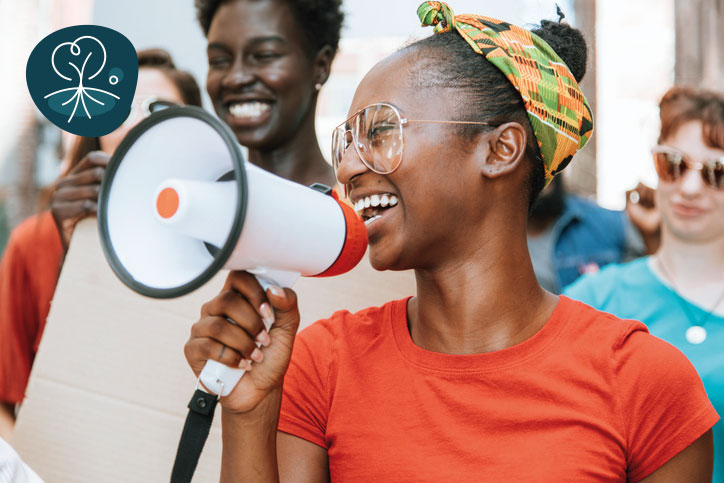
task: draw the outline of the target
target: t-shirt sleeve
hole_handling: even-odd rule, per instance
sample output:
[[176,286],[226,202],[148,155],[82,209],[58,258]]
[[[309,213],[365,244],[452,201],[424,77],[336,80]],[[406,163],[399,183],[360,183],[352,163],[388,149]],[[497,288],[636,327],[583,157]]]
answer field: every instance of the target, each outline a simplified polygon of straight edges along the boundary
[[18,232],[13,231],[0,263],[0,401],[17,404],[21,402],[24,396],[34,356],[33,344],[36,338],[37,328],[35,306],[32,302],[28,270],[21,249],[23,241],[18,238]]
[[693,366],[681,352],[671,345],[649,334],[641,323],[632,321],[630,330],[614,350],[615,372],[619,411],[627,444],[628,477],[630,481],[638,481],[651,474],[713,427],[719,418],[707,396],[702,382]]
[[333,389],[331,384],[334,374],[333,364],[335,335],[334,327],[342,316],[338,312],[329,319],[316,322],[299,333],[295,340],[290,364],[284,379],[283,394],[278,430],[302,438],[326,449],[328,448],[325,436],[331,398]]

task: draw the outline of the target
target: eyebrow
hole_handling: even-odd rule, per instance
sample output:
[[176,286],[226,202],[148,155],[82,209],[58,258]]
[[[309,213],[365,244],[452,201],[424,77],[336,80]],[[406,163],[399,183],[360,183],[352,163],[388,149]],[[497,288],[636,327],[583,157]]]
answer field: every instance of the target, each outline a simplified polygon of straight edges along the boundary
[[[247,43],[253,46],[259,44],[267,42],[277,42],[286,43],[285,39],[279,36],[265,36],[263,37],[255,37],[248,41]],[[212,42],[207,45],[207,50],[228,50],[227,44],[220,42]]]

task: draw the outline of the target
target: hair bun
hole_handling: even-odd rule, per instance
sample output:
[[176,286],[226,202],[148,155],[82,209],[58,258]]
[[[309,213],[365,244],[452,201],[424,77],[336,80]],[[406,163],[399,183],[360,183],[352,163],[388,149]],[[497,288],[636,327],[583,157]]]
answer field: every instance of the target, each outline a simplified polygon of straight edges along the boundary
[[572,27],[566,23],[560,23],[548,20],[543,20],[540,27],[531,31],[547,42],[550,46],[567,65],[577,82],[581,82],[586,73],[587,61],[587,45],[585,39],[580,31]]

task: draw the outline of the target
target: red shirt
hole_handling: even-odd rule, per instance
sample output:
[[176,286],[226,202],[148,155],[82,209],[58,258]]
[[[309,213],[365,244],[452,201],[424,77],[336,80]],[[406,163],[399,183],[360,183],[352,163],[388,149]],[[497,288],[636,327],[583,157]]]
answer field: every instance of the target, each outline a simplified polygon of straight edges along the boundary
[[450,355],[426,351],[413,343],[407,327],[405,299],[354,314],[340,312],[303,330],[296,339],[291,363],[285,379],[279,430],[301,437],[328,450],[330,475],[333,481],[415,482],[422,481],[635,481],[645,478],[711,428],[719,418],[707,398],[702,383],[689,361],[674,347],[650,335],[640,322],[619,319],[562,296],[551,318],[537,334],[522,343],[504,350],[474,355]]
[[0,265],[0,401],[18,404],[23,400],[33,361],[38,348],[50,307],[50,303],[56,286],[64,252],[61,239],[51,213],[47,211],[24,221],[12,231]]

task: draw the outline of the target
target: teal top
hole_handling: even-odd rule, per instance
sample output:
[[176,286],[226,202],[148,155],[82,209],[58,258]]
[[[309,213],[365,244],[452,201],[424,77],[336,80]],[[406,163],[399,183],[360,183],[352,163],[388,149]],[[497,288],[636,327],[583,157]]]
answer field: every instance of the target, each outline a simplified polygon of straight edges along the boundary
[[[701,377],[710,400],[719,414],[724,414],[724,318],[711,313],[702,324],[708,335],[703,343],[695,344],[688,342],[685,335],[689,328],[705,318],[710,308],[704,309],[681,297],[651,270],[649,256],[624,264],[615,264],[604,267],[600,272],[582,277],[565,289],[563,294],[621,318],[638,320],[646,324],[652,334],[674,345],[691,361]],[[715,451],[714,482],[724,482],[724,425],[720,420],[714,428]]]

